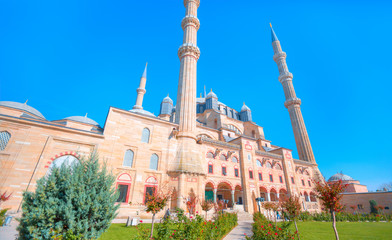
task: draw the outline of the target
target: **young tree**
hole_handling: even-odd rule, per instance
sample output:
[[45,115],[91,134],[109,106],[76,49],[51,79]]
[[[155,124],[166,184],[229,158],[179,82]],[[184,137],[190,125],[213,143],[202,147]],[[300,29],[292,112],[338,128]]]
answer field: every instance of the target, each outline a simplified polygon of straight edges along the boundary
[[292,196],[292,195],[289,197],[284,197],[280,198],[280,205],[283,210],[287,213],[291,221],[293,221],[295,226],[298,239],[300,239],[299,233],[296,221],[301,211],[301,205],[300,200],[298,196]]
[[203,211],[205,211],[205,218],[207,221],[207,212],[213,208],[214,204],[214,203],[209,200],[202,200],[200,204]]
[[375,200],[371,200],[369,201],[371,212],[371,213],[376,214],[378,214],[377,202]]
[[196,209],[196,206],[199,201],[198,197],[194,194],[193,190],[190,191],[192,192],[190,192],[188,197],[185,202],[189,213],[189,215],[194,214]]
[[343,208],[341,204],[340,205],[340,201],[343,196],[340,194],[344,192],[344,191],[347,185],[348,184],[343,184],[341,180],[337,181],[331,182],[330,183],[322,182],[315,182],[315,189],[317,193],[317,197],[321,200],[323,205],[325,209],[331,213],[332,221],[333,221],[332,226],[335,233],[335,236],[337,240],[339,240],[339,236],[336,227],[336,220],[335,216],[336,212],[339,212]]
[[155,215],[161,211],[162,210],[163,210],[171,196],[171,191],[165,191],[163,187],[155,191],[150,195],[146,196],[146,212],[148,213],[152,212],[152,223],[150,233],[150,239],[152,239],[153,235],[154,225]]
[[[9,210],[8,208],[2,209],[0,208],[0,226],[2,226],[4,222],[6,217],[5,217],[8,210]],[[12,193],[8,194],[8,195],[7,197],[7,192],[5,191],[4,193],[0,194],[0,207],[1,205],[2,203],[8,200],[9,200],[12,195]]]
[[75,236],[83,236],[84,239],[97,239],[110,225],[116,215],[119,205],[115,204],[118,196],[114,187],[115,177],[107,171],[106,165],[100,166],[97,154],[93,153],[86,159],[82,159],[76,164],[71,165],[63,164],[60,168],[54,167],[49,175],[38,180],[35,192],[25,192],[23,195],[23,202],[22,206],[23,212],[18,228],[19,234],[19,239],[45,239],[66,237],[67,234],[71,233]]

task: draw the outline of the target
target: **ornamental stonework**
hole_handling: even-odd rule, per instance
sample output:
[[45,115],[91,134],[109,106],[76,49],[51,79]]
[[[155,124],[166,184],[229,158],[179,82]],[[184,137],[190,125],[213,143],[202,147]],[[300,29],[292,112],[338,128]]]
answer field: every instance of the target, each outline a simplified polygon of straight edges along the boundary
[[188,16],[184,17],[181,23],[182,28],[184,31],[187,26],[192,26],[196,28],[197,31],[200,27],[200,23],[199,19],[192,15],[186,15]]
[[189,55],[196,58],[196,60],[198,60],[200,56],[200,52],[199,48],[195,45],[193,44],[188,43],[181,45],[178,51],[178,55],[181,60],[184,56],[185,56]]
[[292,105],[299,105],[297,106],[301,105],[301,100],[298,98],[291,98],[287,100],[286,100],[284,104],[286,108],[287,108]]

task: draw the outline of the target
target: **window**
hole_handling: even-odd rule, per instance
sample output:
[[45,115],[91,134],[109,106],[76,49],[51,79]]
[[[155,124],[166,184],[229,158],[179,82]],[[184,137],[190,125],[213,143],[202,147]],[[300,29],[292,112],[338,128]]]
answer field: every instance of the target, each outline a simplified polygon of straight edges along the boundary
[[279,179],[280,183],[283,183],[283,180],[282,176],[279,176]]
[[305,183],[303,179],[301,181],[303,186],[305,186]]
[[251,170],[249,170],[249,178],[252,179],[253,179],[253,171]]
[[262,173],[258,173],[259,181],[262,181],[264,179],[262,177]]
[[237,163],[238,163],[238,161],[237,157],[233,156],[235,157],[232,157],[232,162]]
[[227,129],[234,130],[236,134],[241,135],[241,131],[235,126],[230,124],[227,126],[229,128]]
[[276,164],[275,169],[280,170],[282,170],[282,166],[281,168],[280,164]]
[[308,182],[309,187],[311,187],[311,183],[309,179]]
[[212,152],[208,152],[206,157],[209,158],[214,158],[214,154]]
[[227,160],[225,155],[223,154],[220,155],[220,160],[226,161]]
[[142,132],[142,135],[141,142],[145,143],[149,143],[150,134],[150,130],[148,128],[144,128]]
[[269,175],[270,182],[273,182],[273,176],[274,175],[270,174]]
[[153,154],[150,159],[150,167],[148,167],[152,170],[158,170],[158,162],[159,158],[157,154]]
[[212,163],[209,163],[208,168],[208,173],[213,174],[213,167]]
[[248,161],[251,161],[252,157],[251,158],[251,154],[249,154],[247,155]]
[[131,178],[129,174],[125,173],[122,173],[117,179],[117,189],[119,193],[119,196],[116,202],[125,203],[127,203],[128,202],[130,186],[131,186]]
[[266,165],[266,167],[272,169],[272,166],[270,162],[267,162]]
[[234,169],[235,175],[235,177],[239,177],[239,172],[238,168],[236,168]]
[[295,184],[294,179],[292,176],[291,179],[292,184]]
[[256,163],[258,167],[262,167],[262,165],[261,161],[257,159],[256,162]]
[[6,147],[8,143],[11,136],[7,131],[1,131],[0,134],[0,151],[3,151]]
[[156,190],[157,189],[153,186],[146,186],[145,192],[145,196],[144,203],[146,204],[148,201],[151,195],[152,196],[153,196]]
[[54,168],[59,168],[64,165],[68,167],[71,167],[79,162],[77,158],[71,155],[66,155],[59,157],[54,160],[49,167],[47,172],[46,175],[47,176],[49,176]]
[[227,175],[226,168],[226,166],[222,166],[222,175],[225,176]]
[[130,167],[134,166],[133,165],[134,152],[131,150],[127,150],[125,153],[123,161],[123,166]]
[[120,194],[116,202],[120,202],[125,203],[127,202],[127,198],[128,190],[129,185],[118,184],[118,190]]

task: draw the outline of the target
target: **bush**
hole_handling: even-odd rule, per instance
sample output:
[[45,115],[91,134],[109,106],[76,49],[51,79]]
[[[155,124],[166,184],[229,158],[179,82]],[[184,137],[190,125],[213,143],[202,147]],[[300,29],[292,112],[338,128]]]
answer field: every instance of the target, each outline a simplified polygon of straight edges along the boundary
[[281,224],[277,227],[274,226],[273,222],[268,220],[265,216],[258,212],[254,213],[253,218],[254,222],[252,226],[253,236],[251,237],[246,237],[246,239],[251,240],[287,240],[298,239],[297,235],[296,237],[296,232],[294,233],[290,230],[290,226],[292,222],[286,222]]
[[96,155],[92,154],[87,160],[81,159],[79,163],[69,166],[63,165],[59,168],[53,168],[50,175],[42,178],[37,181],[37,187],[35,192],[25,192],[23,195],[23,212],[18,229],[20,239],[96,239],[110,226],[112,219],[116,216],[116,212],[119,206],[115,205],[118,195],[113,186],[115,179],[110,173],[108,173],[105,166],[101,169]]
[[[347,221],[351,222],[366,221],[391,221],[392,219],[392,214],[362,214],[358,213],[354,214],[346,212],[340,212],[336,213],[336,221],[342,222]],[[330,214],[325,212],[317,213],[302,212],[299,217],[300,220],[305,221],[322,221],[331,222],[332,220],[331,216]]]
[[[169,217],[164,220],[157,226],[156,233],[153,238],[157,240],[172,239],[181,239],[194,240],[198,239],[209,240],[213,240],[220,239],[230,231],[237,225],[237,214],[231,213],[226,213],[220,214],[212,221],[207,221],[200,215],[196,214],[195,218],[192,216],[189,218],[185,215],[183,209],[177,209],[177,219],[175,220]],[[144,233],[142,228],[138,229],[138,236],[135,237],[135,239],[148,239]]]

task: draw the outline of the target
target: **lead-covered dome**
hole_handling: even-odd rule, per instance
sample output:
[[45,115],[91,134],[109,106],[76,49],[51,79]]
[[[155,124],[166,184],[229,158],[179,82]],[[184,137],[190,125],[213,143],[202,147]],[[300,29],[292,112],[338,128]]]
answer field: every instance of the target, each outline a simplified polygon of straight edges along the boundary
[[340,181],[338,180],[347,181],[351,181],[355,180],[351,177],[342,173],[338,173],[332,176],[328,179],[329,183],[331,181]]
[[206,98],[217,98],[217,96],[212,90],[211,88],[211,91],[207,94]]
[[24,111],[40,118],[45,119],[45,118],[39,111],[34,108],[30,106],[25,103],[21,103],[9,101],[0,101],[0,106],[2,106],[16,109]]
[[66,117],[65,120],[71,120],[77,122],[88,124],[100,127],[98,123],[90,118],[89,118],[86,116],[69,116],[71,117]]

